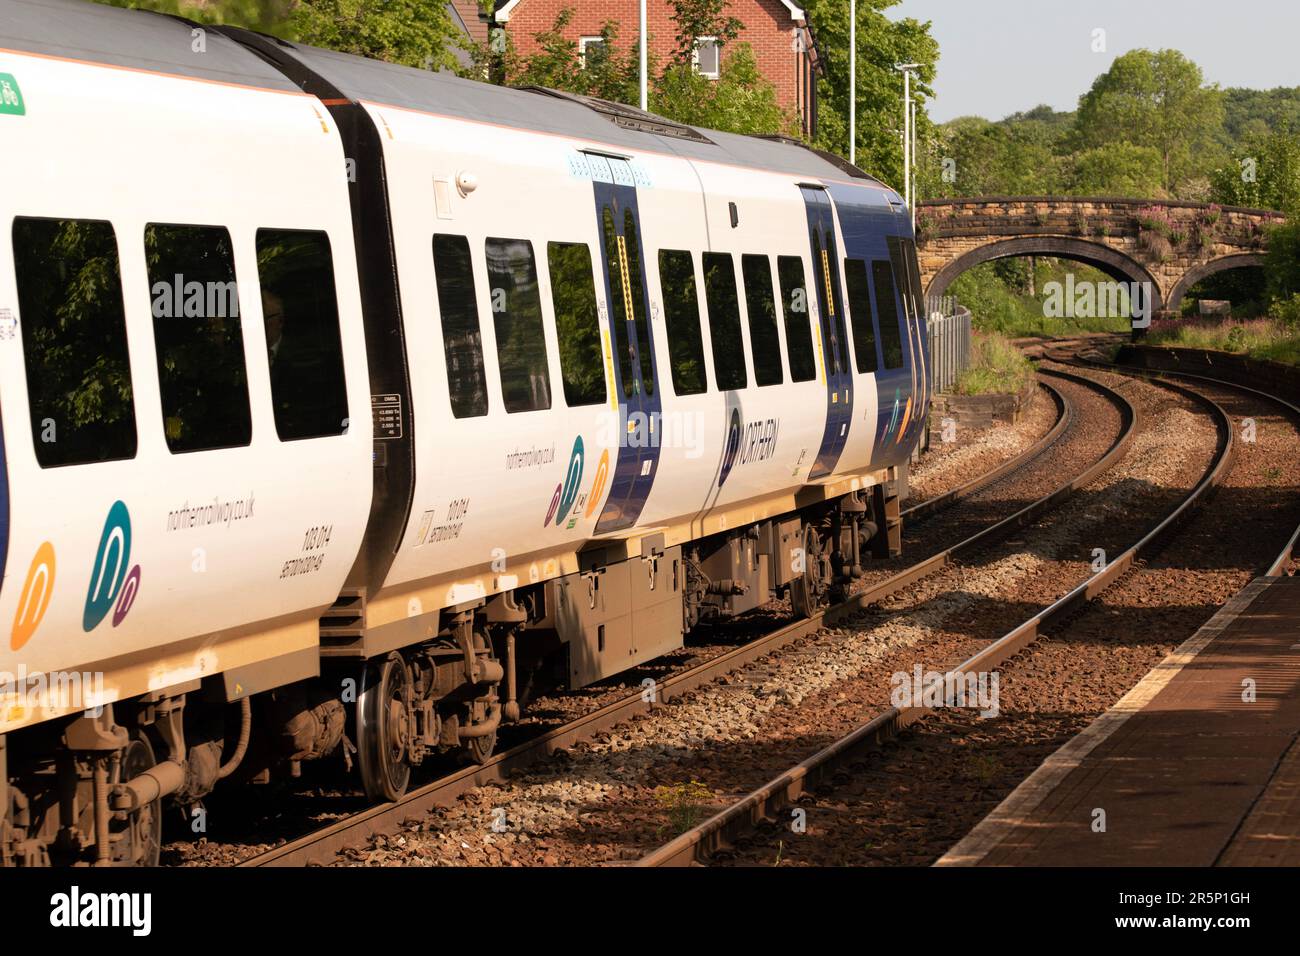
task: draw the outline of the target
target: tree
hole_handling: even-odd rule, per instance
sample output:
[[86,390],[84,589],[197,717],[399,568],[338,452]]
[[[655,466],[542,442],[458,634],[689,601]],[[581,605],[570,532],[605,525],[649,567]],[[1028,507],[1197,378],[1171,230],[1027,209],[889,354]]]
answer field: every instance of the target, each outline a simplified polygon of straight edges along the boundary
[[[741,29],[740,21],[725,15],[726,0],[674,0],[672,18],[678,35],[675,50],[661,69],[653,54],[648,64],[650,110],[676,122],[729,132],[759,134],[794,132],[795,122],[778,104],[775,89],[759,71],[749,45],[736,42]],[[495,64],[489,75],[510,86],[541,86],[633,105],[639,98],[639,58],[635,39],[626,45],[619,44],[620,24],[607,20],[602,30],[602,44],[589,46],[583,57],[576,41],[565,36],[574,11],[565,7],[548,28],[533,35],[539,50],[528,55],[520,55],[512,39],[507,37],[505,51],[494,52],[482,44],[474,51],[475,65],[470,71],[484,76],[486,64]],[[719,76],[716,80],[700,75],[692,64],[696,38],[701,36],[716,36],[721,59]]]
[[304,43],[353,54],[426,69],[455,69],[458,64],[452,50],[463,41],[444,4],[429,0],[296,0],[289,23],[293,37]]
[[[917,102],[918,153],[934,132],[926,111],[938,56],[938,44],[930,34],[930,25],[908,17],[894,22],[884,12],[900,0],[857,0],[857,162],[860,167],[901,190],[903,185],[903,78],[895,68],[898,63],[917,63],[921,66],[911,85]],[[848,96],[849,0],[812,0],[804,5],[813,28],[824,76],[819,81],[818,146],[848,157]]]
[[1118,143],[1081,151],[1070,158],[1070,190],[1074,195],[1087,196],[1150,198],[1163,198],[1165,194],[1161,182],[1161,156],[1154,148],[1126,143]]
[[160,13],[178,15],[202,24],[235,25],[259,31],[284,35],[289,12],[296,0],[97,0],[102,3],[125,8],[147,10]]
[[729,4],[727,0],[673,0],[672,18],[677,31],[675,48],[671,58],[672,67],[691,69],[696,48],[700,37],[713,37],[721,53],[723,48],[737,39],[743,28],[743,23],[738,18],[724,15]]
[[455,69],[459,65],[453,50],[467,43],[451,20],[445,5],[435,0],[97,0],[110,5],[179,15],[200,23],[231,24],[338,51],[428,69]]
[[1214,200],[1225,204],[1282,210],[1294,216],[1300,214],[1300,136],[1287,128],[1273,133],[1252,137],[1234,151],[1227,162],[1214,171],[1211,177]]
[[1270,229],[1264,268],[1269,295],[1275,301],[1287,301],[1300,292],[1300,222],[1290,222]]
[[1185,183],[1212,167],[1217,138],[1223,123],[1223,95],[1216,85],[1205,85],[1200,67],[1176,50],[1153,51],[1138,49],[1116,58],[1109,70],[1098,77],[1089,91],[1080,99],[1075,144],[1085,150],[1124,142],[1157,150],[1161,164],[1161,186],[1167,193],[1177,196]]
[[1061,192],[1064,187],[1064,160],[1056,155],[1051,148],[1052,139],[1042,136],[1040,128],[1005,122],[993,123],[978,117],[962,117],[949,122],[939,129],[936,135],[939,175],[935,177],[933,161],[922,165],[922,195],[936,196],[1041,195]]
[[1272,131],[1285,128],[1300,129],[1300,87],[1281,87],[1266,91],[1240,88],[1224,89],[1224,104],[1225,110],[1223,144],[1228,148],[1253,138],[1261,137]]
[[507,39],[505,50],[498,55],[482,46],[475,53],[476,62],[492,56],[499,56],[497,68],[503,81],[513,86],[539,86],[626,103],[635,102],[639,95],[638,86],[639,67],[637,54],[633,45],[621,50],[618,44],[619,23],[607,20],[601,30],[602,43],[588,47],[585,56],[581,54],[577,40],[565,38],[565,31],[573,16],[573,9],[565,8],[560,11],[551,27],[534,35],[540,50],[527,56],[520,55],[512,40]]
[[779,105],[774,87],[760,74],[751,48],[748,44],[740,43],[732,46],[722,63],[719,77],[715,80],[702,76],[689,67],[674,63],[667,68],[657,81],[650,97],[652,110],[681,123],[728,132],[761,135],[779,133],[796,134],[797,123]]

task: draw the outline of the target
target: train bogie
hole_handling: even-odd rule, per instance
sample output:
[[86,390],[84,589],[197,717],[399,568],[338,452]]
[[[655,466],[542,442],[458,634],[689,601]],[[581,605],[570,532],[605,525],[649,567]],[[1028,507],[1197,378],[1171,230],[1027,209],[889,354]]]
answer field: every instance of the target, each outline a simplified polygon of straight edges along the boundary
[[503,725],[550,679],[581,688],[679,648],[688,634],[782,598],[807,615],[847,591],[869,557],[897,553],[899,478],[926,411],[926,351],[910,226],[896,194],[858,171],[797,144],[695,130],[624,107],[545,91],[510,90],[288,44],[232,28],[197,30],[176,19],[61,0],[0,1],[22,30],[0,29],[0,70],[17,77],[27,110],[2,116],[11,189],[0,195],[0,520],[0,620],[12,623],[0,664],[9,675],[0,726],[0,862],[153,862],[161,801],[196,804],[220,784],[297,776],[309,761],[353,759],[371,799],[397,799],[417,767],[438,753],[487,761]]

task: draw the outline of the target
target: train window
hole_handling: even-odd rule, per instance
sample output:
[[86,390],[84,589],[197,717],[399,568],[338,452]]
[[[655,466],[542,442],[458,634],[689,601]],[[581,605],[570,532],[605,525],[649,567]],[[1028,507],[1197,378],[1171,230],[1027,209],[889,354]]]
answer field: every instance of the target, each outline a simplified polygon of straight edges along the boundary
[[150,290],[165,439],[173,454],[249,445],[252,431],[238,293],[231,236],[224,226],[148,224],[143,233]]
[[841,356],[841,342],[843,338],[843,325],[837,286],[832,285],[835,257],[833,239],[827,237],[826,248],[822,244],[822,233],[820,229],[813,229],[814,282],[817,282],[818,270],[822,281],[818,282],[821,305],[821,324],[824,359],[828,375],[838,375],[847,371],[847,355]]
[[844,262],[845,282],[853,336],[856,365],[859,373],[874,372],[878,369],[873,316],[871,311],[870,292],[865,259],[846,258]]
[[903,364],[903,357],[899,314],[895,294],[895,285],[890,262],[883,260],[872,260],[872,275],[876,296],[876,303],[880,320],[880,334],[885,369],[901,368]]
[[283,441],[338,435],[347,431],[348,408],[331,246],[326,232],[259,228],[255,238],[274,415],[278,437]]
[[758,387],[783,383],[783,376],[770,259],[763,255],[742,255],[742,268],[755,378]]
[[641,381],[647,395],[654,395],[654,379],[649,329],[645,313],[644,282],[636,221],[632,212],[629,208],[624,214],[624,232],[627,255],[628,281],[632,296],[632,306],[637,339],[637,352],[639,360]]
[[816,365],[809,321],[808,295],[802,258],[796,256],[779,256],[777,262],[778,274],[781,290],[790,376],[793,382],[808,381],[816,377]]
[[548,246],[548,264],[556,323],[565,401],[570,406],[602,404],[607,398],[604,368],[601,355],[601,338],[590,250],[586,244],[550,242]]
[[458,235],[438,234],[433,236],[433,255],[450,400],[454,417],[461,418],[482,416],[488,414],[488,401],[480,330],[470,250],[467,238]]
[[738,295],[733,260],[729,253],[705,253],[703,257],[705,280],[706,301],[708,306],[711,346],[713,351],[715,376],[720,390],[743,389],[747,384],[744,349],[739,314]]
[[551,406],[549,367],[545,346],[540,295],[532,244],[528,240],[488,238],[485,243],[487,266],[504,405],[510,413],[546,409]]
[[42,468],[133,458],[136,452],[137,439],[117,243],[112,225],[104,221],[17,217],[12,226],[13,250],[31,423],[36,459]]
[[707,391],[707,385],[693,257],[689,251],[673,250],[660,250],[658,257],[661,290],[664,298],[665,315],[674,390],[677,395],[701,394]]
[[609,305],[615,337],[615,351],[618,357],[620,378],[624,397],[634,396],[636,387],[632,364],[632,347],[629,340],[627,306],[628,291],[624,288],[619,244],[611,208],[606,204],[602,216],[608,273]]

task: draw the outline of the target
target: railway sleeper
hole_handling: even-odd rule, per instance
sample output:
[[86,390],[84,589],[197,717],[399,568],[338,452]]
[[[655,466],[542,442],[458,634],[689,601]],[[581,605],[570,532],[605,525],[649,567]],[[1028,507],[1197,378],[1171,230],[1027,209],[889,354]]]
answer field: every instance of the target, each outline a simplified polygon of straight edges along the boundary
[[680,649],[688,632],[742,615],[778,596],[788,597],[796,614],[810,615],[845,592],[869,560],[897,554],[899,499],[891,487],[879,486],[672,548],[660,537],[645,539],[640,556],[611,558],[603,546],[580,553],[579,572],[437,613],[431,639],[361,660],[326,656],[318,676],[296,680],[255,695],[230,700],[238,686],[216,675],[0,738],[0,865],[155,865],[159,860],[162,802],[175,803],[188,818],[223,778],[248,785],[298,777],[304,763],[338,755],[350,768],[354,757],[370,800],[399,800],[409,786],[411,770],[436,753],[457,753],[468,762],[484,762],[492,755],[501,723],[519,719],[520,705],[538,690],[561,684],[578,689]]

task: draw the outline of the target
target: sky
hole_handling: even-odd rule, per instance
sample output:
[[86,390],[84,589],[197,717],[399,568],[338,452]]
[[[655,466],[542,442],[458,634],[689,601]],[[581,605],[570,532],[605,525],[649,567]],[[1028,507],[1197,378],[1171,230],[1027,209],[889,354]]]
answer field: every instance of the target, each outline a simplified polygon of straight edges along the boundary
[[[1045,103],[1058,110],[1075,110],[1078,99],[1117,56],[1136,48],[1177,48],[1202,67],[1207,82],[1264,89],[1300,85],[1300,0],[905,0],[886,11],[891,20],[907,17],[930,22],[941,53],[929,116],[940,123],[965,114],[995,119]],[[1095,30],[1104,30],[1104,52],[1093,52]]]

